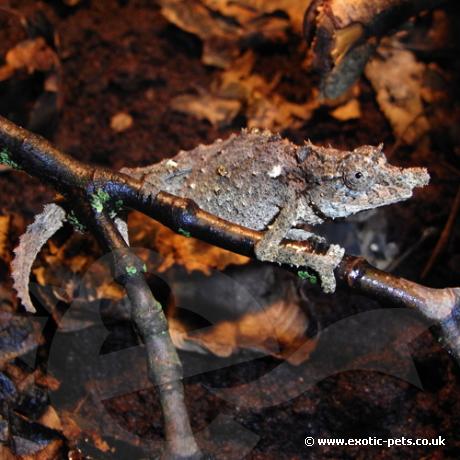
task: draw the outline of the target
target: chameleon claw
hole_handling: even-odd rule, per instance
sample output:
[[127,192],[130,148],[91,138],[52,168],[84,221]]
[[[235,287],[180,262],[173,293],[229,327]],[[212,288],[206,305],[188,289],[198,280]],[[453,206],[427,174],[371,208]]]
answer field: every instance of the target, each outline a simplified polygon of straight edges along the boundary
[[345,252],[344,248],[343,248],[338,245],[330,245],[326,254],[324,254],[322,259],[318,259],[315,268],[319,275],[321,282],[321,287],[325,293],[331,293],[335,292],[336,286],[336,280],[335,276],[334,271],[341,261],[343,257]]

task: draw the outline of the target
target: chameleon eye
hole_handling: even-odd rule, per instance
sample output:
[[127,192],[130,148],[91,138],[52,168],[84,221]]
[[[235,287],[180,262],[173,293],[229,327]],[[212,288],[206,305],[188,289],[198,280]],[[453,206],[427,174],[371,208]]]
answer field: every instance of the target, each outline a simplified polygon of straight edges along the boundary
[[372,177],[372,172],[368,170],[357,169],[356,165],[352,164],[346,166],[343,170],[342,177],[344,183],[349,189],[357,191],[364,191],[370,188],[373,182]]

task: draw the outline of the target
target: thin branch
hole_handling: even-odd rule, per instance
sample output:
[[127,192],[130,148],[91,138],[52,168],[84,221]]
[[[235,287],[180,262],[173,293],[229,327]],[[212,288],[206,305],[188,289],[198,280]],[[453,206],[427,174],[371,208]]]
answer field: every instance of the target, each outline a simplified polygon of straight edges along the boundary
[[421,278],[424,279],[429,273],[436,262],[438,258],[445,248],[448,243],[455,221],[460,209],[460,187],[459,187],[453,203],[451,209],[448,219],[445,225],[437,243],[428,261],[422,271]]
[[85,192],[97,188],[102,188],[113,196],[123,200],[128,206],[132,198],[136,203],[140,201],[138,194],[141,184],[140,182],[126,175],[103,168],[90,166],[78,161],[54,147],[51,143],[42,137],[27,130],[0,116],[0,161],[40,179],[45,183],[52,186],[57,190],[66,195],[73,195],[77,190]]
[[113,256],[113,267],[116,279],[125,289],[131,304],[131,316],[146,347],[149,379],[159,388],[161,404],[163,411],[168,449],[167,458],[180,459],[201,459],[201,454],[194,438],[184,400],[184,390],[182,382],[182,365],[169,335],[167,322],[160,303],[156,300],[144,278],[142,262],[132,253],[111,219],[104,213],[93,213],[93,231],[100,241]]

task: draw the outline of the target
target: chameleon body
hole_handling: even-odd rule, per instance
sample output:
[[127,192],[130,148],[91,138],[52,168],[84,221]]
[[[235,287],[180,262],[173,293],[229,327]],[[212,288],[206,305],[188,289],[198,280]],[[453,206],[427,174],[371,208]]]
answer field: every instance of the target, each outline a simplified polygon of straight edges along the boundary
[[156,195],[160,190],[194,200],[202,209],[229,221],[256,230],[266,230],[265,236],[256,248],[256,255],[261,260],[282,263],[311,268],[319,274],[324,292],[332,292],[336,289],[333,271],[343,257],[344,251],[340,246],[330,245],[326,254],[310,254],[300,253],[278,245],[283,238],[300,239],[321,239],[312,233],[310,227],[329,219],[348,216],[358,212],[397,202],[409,198],[414,188],[428,184],[429,178],[427,171],[423,168],[400,168],[388,164],[381,147],[363,146],[351,151],[347,151],[316,146],[309,142],[300,147],[267,131],[243,130],[240,134],[232,136],[225,141],[219,140],[208,146],[201,145],[190,151],[181,151],[174,157],[150,166],[138,168],[123,168],[121,172],[143,181],[142,191],[147,195]]

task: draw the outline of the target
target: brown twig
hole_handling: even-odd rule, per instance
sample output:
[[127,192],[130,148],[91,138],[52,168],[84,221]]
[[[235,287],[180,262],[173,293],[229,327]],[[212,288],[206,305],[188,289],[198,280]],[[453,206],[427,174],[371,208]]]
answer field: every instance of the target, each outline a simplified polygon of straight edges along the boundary
[[442,232],[434,249],[432,253],[421,274],[421,279],[424,279],[428,274],[437,260],[440,254],[442,253],[448,242],[451,234],[454,223],[460,209],[460,187],[459,187],[453,203],[451,209],[450,213]]
[[143,263],[131,253],[127,244],[113,222],[105,212],[99,213],[95,211],[92,215],[93,224],[91,228],[101,243],[113,255],[113,268],[116,280],[124,287],[131,304],[131,316],[146,348],[149,380],[159,387],[161,404],[163,411],[168,452],[165,453],[165,457],[175,459],[201,459],[201,454],[194,438],[184,400],[184,390],[182,382],[182,365],[168,331],[168,324],[161,305],[154,297],[143,275]]

